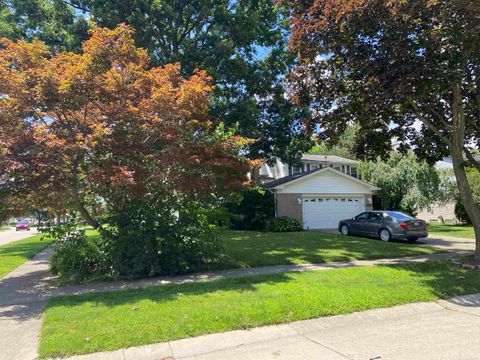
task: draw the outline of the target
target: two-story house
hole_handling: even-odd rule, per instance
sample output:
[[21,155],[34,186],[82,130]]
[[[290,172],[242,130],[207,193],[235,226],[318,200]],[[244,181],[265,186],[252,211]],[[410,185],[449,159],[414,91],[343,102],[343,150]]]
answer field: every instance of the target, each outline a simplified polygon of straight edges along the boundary
[[258,182],[267,189],[273,192],[275,196],[276,217],[289,216],[302,222],[305,229],[315,229],[336,228],[339,220],[353,217],[361,212],[372,208],[372,192],[379,189],[378,188],[361,180],[356,161],[336,156],[312,155],[304,155],[301,160],[301,164],[293,167],[278,160],[272,165],[264,164],[258,170],[255,177]]

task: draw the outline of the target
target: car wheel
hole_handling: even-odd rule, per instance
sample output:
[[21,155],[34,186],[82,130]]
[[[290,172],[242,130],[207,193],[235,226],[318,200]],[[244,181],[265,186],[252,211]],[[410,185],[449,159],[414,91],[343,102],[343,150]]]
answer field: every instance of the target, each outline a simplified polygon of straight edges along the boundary
[[389,230],[387,229],[381,229],[379,233],[379,238],[383,241],[387,242],[391,240],[391,234]]
[[350,231],[349,227],[347,226],[349,225],[343,224],[340,229],[341,234],[346,236],[349,235]]

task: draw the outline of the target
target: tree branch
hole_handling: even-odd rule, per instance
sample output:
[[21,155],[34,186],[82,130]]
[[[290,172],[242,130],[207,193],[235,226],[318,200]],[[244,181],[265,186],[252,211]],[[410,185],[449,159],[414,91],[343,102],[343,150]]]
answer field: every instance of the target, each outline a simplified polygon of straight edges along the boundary
[[468,161],[480,172],[480,164],[475,158],[468,148],[464,147],[464,151]]
[[411,99],[409,99],[409,101],[413,108],[418,119],[423,123],[439,137],[445,144],[450,146],[452,145],[451,141],[438,130],[428,119],[423,116],[420,109],[416,103]]
[[80,10],[84,12],[90,12],[90,10],[88,8],[80,6],[80,5],[71,1],[65,0],[59,0],[62,2],[78,10]]

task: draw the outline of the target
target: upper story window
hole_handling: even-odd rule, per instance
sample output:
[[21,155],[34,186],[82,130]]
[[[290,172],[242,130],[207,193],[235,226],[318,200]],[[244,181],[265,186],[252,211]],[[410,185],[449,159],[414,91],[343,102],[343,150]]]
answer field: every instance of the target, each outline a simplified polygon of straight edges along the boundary
[[351,166],[350,171],[351,176],[358,178],[358,174],[357,169],[356,167],[352,167]]

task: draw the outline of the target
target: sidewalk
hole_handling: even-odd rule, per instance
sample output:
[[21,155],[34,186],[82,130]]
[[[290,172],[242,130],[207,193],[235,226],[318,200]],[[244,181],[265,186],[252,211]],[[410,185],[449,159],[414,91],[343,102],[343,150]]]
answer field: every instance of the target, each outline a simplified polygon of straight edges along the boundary
[[345,315],[321,318],[278,325],[209,335],[157,344],[74,357],[68,360],[159,360],[163,359],[190,360],[213,360],[246,359],[265,360],[269,359],[282,360],[337,360],[352,359],[399,360],[480,359],[480,342],[477,337],[480,332],[480,293],[436,302],[416,303],[382,309],[378,309]]

